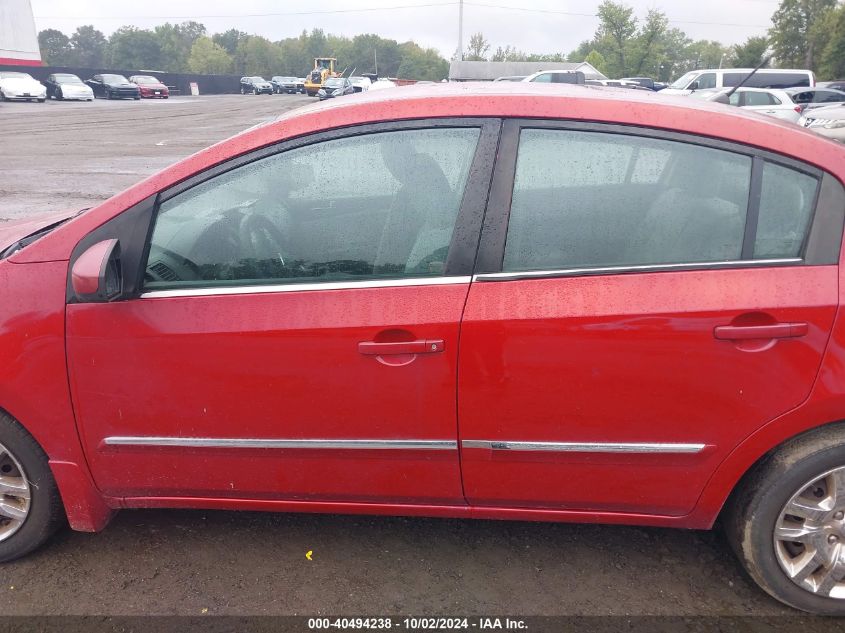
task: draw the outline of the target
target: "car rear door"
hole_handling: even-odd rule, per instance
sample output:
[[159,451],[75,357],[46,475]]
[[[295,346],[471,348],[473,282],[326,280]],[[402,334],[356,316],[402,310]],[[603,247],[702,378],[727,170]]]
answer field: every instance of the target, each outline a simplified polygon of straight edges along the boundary
[[[150,238],[143,227],[134,232],[147,242],[142,287],[128,299],[109,303],[71,303],[67,309],[67,348],[75,410],[94,480],[103,492],[116,496],[151,500],[193,497],[449,504],[464,504],[459,471],[455,402],[459,322],[468,290],[500,122],[476,119],[363,126],[293,141],[211,170],[160,195]],[[105,226],[79,246],[120,235],[117,227]]]
[[802,403],[811,389],[827,342],[837,304],[837,264],[845,201],[840,183],[809,166],[740,146],[664,132],[591,124],[509,120],[505,125],[477,269],[464,313],[459,364],[459,418],[465,491],[470,504],[679,516],[690,512],[715,466],[744,438],[767,422]]

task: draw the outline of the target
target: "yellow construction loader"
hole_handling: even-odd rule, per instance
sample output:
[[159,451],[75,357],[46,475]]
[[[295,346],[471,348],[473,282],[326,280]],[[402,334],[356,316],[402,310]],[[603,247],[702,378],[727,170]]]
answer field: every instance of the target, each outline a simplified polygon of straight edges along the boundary
[[327,79],[340,76],[336,69],[336,58],[323,58],[319,57],[314,59],[314,69],[306,76],[304,85],[306,93],[310,96],[315,96]]

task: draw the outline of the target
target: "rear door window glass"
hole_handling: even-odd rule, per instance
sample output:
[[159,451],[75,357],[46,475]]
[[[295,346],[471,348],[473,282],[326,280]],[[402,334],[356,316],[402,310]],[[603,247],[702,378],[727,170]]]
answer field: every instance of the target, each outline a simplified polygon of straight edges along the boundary
[[754,253],[756,259],[800,257],[814,207],[818,182],[817,178],[783,166],[767,162],[763,167],[761,199]]
[[524,129],[521,133],[503,268],[505,272],[737,260],[741,255],[750,184],[752,158],[731,152],[680,142],[616,134],[564,130]]

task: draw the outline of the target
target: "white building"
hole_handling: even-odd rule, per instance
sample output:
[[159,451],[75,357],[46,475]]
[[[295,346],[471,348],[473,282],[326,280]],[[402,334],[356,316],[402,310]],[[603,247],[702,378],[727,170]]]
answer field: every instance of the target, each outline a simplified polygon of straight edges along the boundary
[[42,64],[38,42],[37,33],[30,0],[0,0],[0,64],[25,65],[38,66]]
[[491,81],[499,77],[508,76],[526,76],[540,71],[553,70],[580,71],[584,73],[586,79],[592,79],[603,80],[608,78],[587,62],[574,63],[570,62],[518,62],[510,61],[500,62],[478,61],[463,61],[453,60],[450,65],[449,76],[450,81]]

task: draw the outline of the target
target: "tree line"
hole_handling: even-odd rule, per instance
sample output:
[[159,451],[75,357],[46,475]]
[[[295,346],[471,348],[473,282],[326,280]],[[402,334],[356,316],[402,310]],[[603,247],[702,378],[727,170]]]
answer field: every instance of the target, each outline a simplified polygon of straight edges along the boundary
[[670,28],[666,14],[656,9],[650,10],[642,21],[634,16],[633,8],[623,3],[604,0],[598,8],[599,26],[591,39],[584,41],[568,55],[562,54],[541,55],[526,53],[508,46],[496,48],[491,54],[491,46],[482,33],[472,34],[465,59],[500,61],[587,61],[608,77],[649,76],[667,82],[694,68],[755,67],[769,56],[778,67],[811,69],[822,79],[845,78],[845,4],[839,4],[837,0],[782,0],[772,19],[772,26],[766,36],[750,37],[740,45],[726,46],[715,40],[693,40],[678,28]]
[[125,25],[108,37],[90,25],[79,27],[69,36],[56,29],[42,30],[38,36],[43,61],[49,65],[98,68],[141,69],[180,73],[259,75],[267,77],[275,75],[303,76],[312,69],[315,57],[336,57],[341,70],[364,72],[377,72],[382,76],[395,76],[437,81],[448,76],[448,62],[434,49],[422,47],[411,41],[401,43],[372,34],[361,34],[351,38],[326,34],[320,29],[302,32],[299,36],[275,42],[234,29],[209,35],[204,25],[193,20],[177,24],[166,23],[149,30]]
[[[349,37],[327,34],[319,28],[278,42],[234,29],[209,35],[204,25],[192,20],[178,24],[166,23],[147,30],[125,25],[107,37],[91,25],[82,26],[69,36],[54,28],[41,31],[38,36],[43,60],[50,65],[135,69],[212,74],[290,75],[302,76],[313,67],[314,57],[337,57],[339,68],[436,82],[448,76],[448,61],[435,49],[422,47],[412,41],[402,43],[370,33]],[[678,28],[670,27],[666,14],[652,8],[642,20],[634,16],[633,8],[621,2],[604,0],[598,8],[599,25],[594,35],[569,53],[540,54],[526,53],[508,45],[494,50],[481,32],[471,35],[464,60],[515,61],[587,61],[609,77],[648,76],[667,82],[694,68],[753,67],[771,55],[775,66],[812,69],[822,79],[845,78],[845,5],[835,0],[782,0],[774,15],[767,36],[752,37],[740,45],[726,46],[715,40],[693,40]]]

